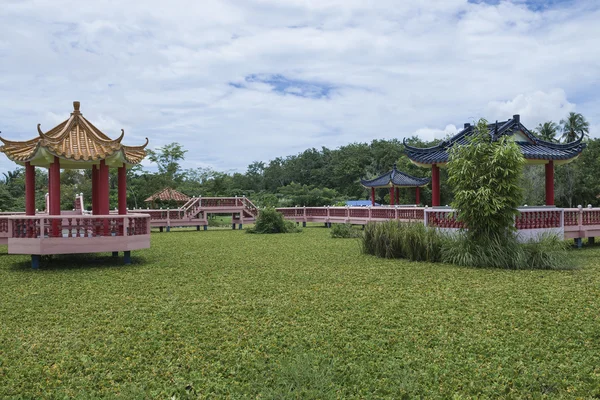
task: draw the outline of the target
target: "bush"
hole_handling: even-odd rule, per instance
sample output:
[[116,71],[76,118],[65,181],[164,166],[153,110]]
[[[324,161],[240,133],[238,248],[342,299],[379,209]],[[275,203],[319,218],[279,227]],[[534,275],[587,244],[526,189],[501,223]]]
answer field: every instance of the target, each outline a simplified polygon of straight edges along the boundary
[[285,220],[282,214],[278,212],[273,208],[267,208],[260,211],[256,221],[255,226],[246,230],[247,233],[271,234],[276,233],[289,233],[300,232],[301,230],[297,228],[294,222]]
[[574,265],[567,252],[567,243],[554,235],[544,235],[536,240],[531,240],[525,243],[519,243],[514,235],[506,237],[497,237],[486,240],[481,239],[476,241],[470,239],[468,235],[463,232],[445,242],[442,252],[442,261],[457,265],[473,267],[484,267],[508,269],[572,269]]
[[441,251],[445,238],[438,230],[425,227],[422,223],[407,223],[396,221],[388,221],[379,223],[370,223],[366,225],[362,241],[362,249],[363,253],[386,258],[404,258],[414,261],[423,261],[436,262],[441,260]]
[[362,236],[362,233],[356,229],[350,224],[333,224],[330,233],[332,238],[358,238]]

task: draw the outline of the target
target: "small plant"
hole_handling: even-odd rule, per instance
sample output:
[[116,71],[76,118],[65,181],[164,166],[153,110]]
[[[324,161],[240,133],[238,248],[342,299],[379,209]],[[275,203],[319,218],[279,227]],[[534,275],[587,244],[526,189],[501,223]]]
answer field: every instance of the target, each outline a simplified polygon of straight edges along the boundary
[[362,233],[351,225],[352,224],[333,224],[330,233],[332,238],[358,238],[362,236]]
[[273,208],[267,208],[262,210],[261,210],[256,221],[255,226],[246,230],[247,233],[269,234],[278,233],[291,233],[300,232],[302,229],[297,228],[294,222],[285,220],[282,214],[277,211]]

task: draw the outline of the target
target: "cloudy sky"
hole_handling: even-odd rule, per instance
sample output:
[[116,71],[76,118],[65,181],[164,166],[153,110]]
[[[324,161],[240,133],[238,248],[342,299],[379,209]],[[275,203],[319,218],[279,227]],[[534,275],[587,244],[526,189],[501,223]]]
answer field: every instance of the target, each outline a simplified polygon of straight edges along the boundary
[[[439,138],[474,119],[503,120],[518,112],[530,129],[546,120],[558,121],[571,111],[581,112],[591,123],[591,136],[600,136],[600,3],[596,0],[567,1],[365,0],[263,0],[129,1],[0,0],[0,129],[4,138],[23,140],[37,136],[36,123],[46,130],[69,117],[73,100],[81,100],[81,112],[108,135],[116,138],[124,127],[126,144],[137,145],[150,138],[150,149],[176,141],[188,150],[184,168],[209,167],[223,171],[244,171],[249,163],[297,153],[309,147],[336,147],[349,143],[418,135],[426,139]],[[0,154],[0,173],[16,166]]]

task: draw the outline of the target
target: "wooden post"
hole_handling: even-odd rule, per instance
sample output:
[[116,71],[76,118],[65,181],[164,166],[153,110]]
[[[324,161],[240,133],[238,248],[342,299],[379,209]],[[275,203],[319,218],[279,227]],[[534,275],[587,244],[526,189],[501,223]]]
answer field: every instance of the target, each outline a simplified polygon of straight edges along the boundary
[[390,186],[389,194],[390,198],[389,202],[390,206],[393,206],[394,204],[394,190],[395,192],[393,185],[391,188]]
[[26,209],[26,215],[35,215],[35,167],[28,162],[26,162],[25,167],[25,187]]
[[399,199],[399,194],[400,192],[398,187],[396,187],[395,190],[395,204],[398,205],[400,204]]
[[375,189],[373,186],[371,189],[371,205],[374,206],[375,206]]
[[[99,214],[104,215],[110,215],[109,190],[109,172],[108,167],[105,162],[105,160],[101,160],[98,175],[99,185],[98,192],[98,196]],[[109,223],[108,219],[103,219],[103,226],[104,236],[108,236],[109,232]]]
[[436,164],[432,164],[432,206],[439,206],[440,204],[440,179],[439,172],[440,174],[439,168]]
[[546,205],[550,206],[554,206],[554,167],[553,162],[551,159],[545,166],[545,183],[546,201]]
[[417,186],[415,189],[415,204],[418,205],[420,204],[420,187]]

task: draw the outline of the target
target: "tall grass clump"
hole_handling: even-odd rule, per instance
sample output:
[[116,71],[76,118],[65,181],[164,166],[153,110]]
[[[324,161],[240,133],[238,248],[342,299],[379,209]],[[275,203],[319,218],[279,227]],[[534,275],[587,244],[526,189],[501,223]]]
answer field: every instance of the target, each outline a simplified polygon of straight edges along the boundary
[[247,233],[258,234],[292,233],[299,232],[302,230],[295,226],[295,222],[285,220],[282,214],[277,211],[273,208],[267,208],[260,211],[256,221],[255,226],[246,230]]
[[568,246],[566,242],[555,235],[547,234],[520,244],[515,234],[504,238],[495,237],[473,241],[464,231],[445,241],[442,251],[442,261],[451,264],[472,267],[514,269],[571,269],[575,266],[567,250]]
[[352,224],[344,223],[346,224],[333,224],[331,229],[330,234],[332,238],[358,238],[362,236],[362,232],[354,228]]
[[441,254],[444,240],[444,237],[438,230],[425,227],[422,223],[408,223],[396,221],[388,221],[377,223],[370,223],[366,225],[361,244],[361,248],[363,253],[385,258],[404,258],[413,261],[423,261],[436,262],[441,261]]

